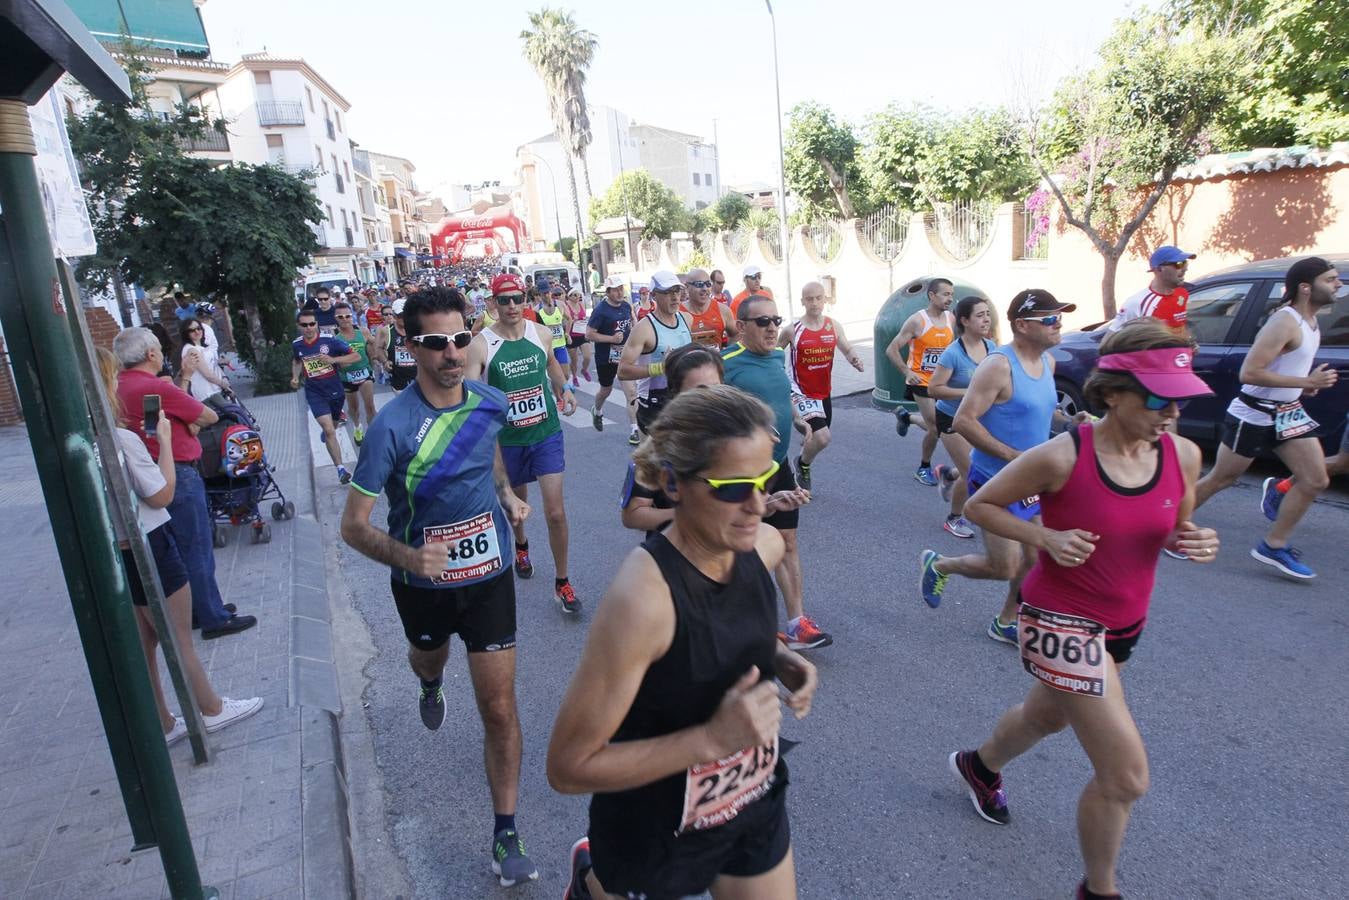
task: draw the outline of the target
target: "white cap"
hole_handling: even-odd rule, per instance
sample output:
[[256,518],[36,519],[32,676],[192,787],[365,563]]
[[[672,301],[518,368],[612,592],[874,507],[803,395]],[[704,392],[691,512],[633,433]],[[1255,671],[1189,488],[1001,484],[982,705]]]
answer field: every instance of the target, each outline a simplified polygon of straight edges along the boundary
[[399,316],[403,314],[404,307],[406,302],[406,298],[399,298],[394,301],[391,306],[392,312],[395,316]]
[[762,275],[762,271],[760,267],[756,265],[749,265],[743,268],[743,277],[747,278],[752,277],[759,277]]
[[651,289],[654,291],[659,291],[663,292],[680,286],[681,282],[677,275],[667,270],[662,270],[654,273],[651,277]]
[[614,274],[616,275],[610,275],[604,282],[606,289],[613,288],[625,289],[625,283],[620,275]]

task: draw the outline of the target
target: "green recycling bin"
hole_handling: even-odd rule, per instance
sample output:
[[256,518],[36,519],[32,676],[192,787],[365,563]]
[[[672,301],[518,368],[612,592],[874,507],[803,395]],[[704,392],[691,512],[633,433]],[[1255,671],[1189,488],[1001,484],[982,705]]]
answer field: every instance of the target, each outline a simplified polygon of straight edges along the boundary
[[[911,411],[916,410],[916,404],[906,397],[904,380],[886,356],[886,349],[910,316],[927,306],[927,288],[930,281],[938,277],[947,278],[954,286],[954,303],[970,295],[986,300],[990,299],[986,293],[976,286],[960,279],[933,275],[912,280],[899,288],[886,300],[876,317],[873,328],[875,385],[872,398],[874,407],[892,411],[902,404]],[[900,352],[907,362],[908,347],[904,345]]]

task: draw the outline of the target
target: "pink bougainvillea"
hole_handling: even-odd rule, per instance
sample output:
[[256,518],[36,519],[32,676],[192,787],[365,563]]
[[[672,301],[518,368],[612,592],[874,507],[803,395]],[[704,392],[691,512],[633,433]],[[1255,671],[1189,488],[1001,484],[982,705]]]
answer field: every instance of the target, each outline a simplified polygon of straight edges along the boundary
[[1030,194],[1023,203],[1028,227],[1025,237],[1025,248],[1028,255],[1033,255],[1040,243],[1048,233],[1050,228],[1050,192],[1042,187]]

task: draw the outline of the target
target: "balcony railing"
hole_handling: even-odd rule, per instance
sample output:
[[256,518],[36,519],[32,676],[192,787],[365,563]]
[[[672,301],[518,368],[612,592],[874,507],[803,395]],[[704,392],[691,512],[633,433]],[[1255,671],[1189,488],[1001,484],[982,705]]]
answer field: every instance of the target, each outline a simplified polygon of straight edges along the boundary
[[342,175],[340,173],[334,172],[336,189],[338,193],[345,193],[345,182]]
[[353,168],[359,173],[364,175],[368,178],[373,179],[372,171],[369,164],[368,157],[363,157],[359,155],[353,155]]
[[299,125],[304,125],[304,116],[302,103],[298,101],[258,101],[257,106],[260,126]]
[[185,152],[229,152],[230,148],[226,134],[209,127],[199,136],[185,139],[180,141],[180,145]]
[[334,122],[330,119],[326,121],[326,125],[327,135],[330,140],[335,140],[336,136]]
[[318,172],[313,166],[290,164],[283,161],[271,163],[291,175],[298,177],[312,184],[315,182]]

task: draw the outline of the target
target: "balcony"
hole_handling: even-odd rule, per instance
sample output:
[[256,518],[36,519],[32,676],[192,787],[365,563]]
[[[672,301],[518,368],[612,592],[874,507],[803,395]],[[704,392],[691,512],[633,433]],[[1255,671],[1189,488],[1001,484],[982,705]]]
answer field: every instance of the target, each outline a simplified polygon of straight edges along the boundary
[[200,136],[184,139],[179,142],[182,149],[187,153],[200,152],[221,152],[228,153],[230,148],[226,134],[209,127]]
[[343,177],[340,173],[334,172],[336,190],[340,194],[345,193],[345,182]]
[[303,104],[298,101],[260,101],[256,105],[261,126],[304,125]]
[[330,118],[329,120],[325,120],[327,135],[330,140],[336,140],[336,135],[334,123]]
[[368,158],[359,154],[353,154],[353,168],[359,173],[364,175],[368,178],[373,179],[372,171],[370,167]]
[[291,175],[299,178],[311,184],[315,184],[318,173],[314,166],[290,164],[283,161],[270,163]]

